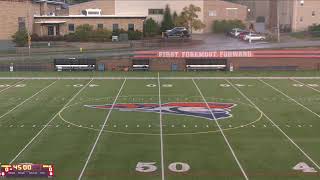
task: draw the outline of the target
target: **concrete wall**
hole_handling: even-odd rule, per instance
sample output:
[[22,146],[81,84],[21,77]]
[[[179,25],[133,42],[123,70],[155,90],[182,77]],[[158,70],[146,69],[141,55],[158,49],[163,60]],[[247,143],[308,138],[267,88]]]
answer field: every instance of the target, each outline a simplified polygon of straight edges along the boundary
[[[228,67],[232,64],[235,70],[239,71],[240,70],[272,70],[320,70],[320,59],[314,58],[303,58],[305,59],[297,58],[229,58],[227,61]],[[150,71],[172,71],[172,64],[176,64],[179,71],[186,71],[186,59],[151,59],[149,62],[150,67]],[[99,63],[104,63],[109,70],[113,69],[116,70],[123,70],[123,67],[127,67],[132,68],[132,59],[125,58],[123,59],[114,59],[102,61],[99,61]]]
[[253,58],[229,58],[228,61],[229,66],[231,62],[232,65],[233,63],[234,70],[238,70],[250,67],[253,69],[263,68],[267,69],[271,69],[273,67],[283,67],[296,66],[298,71],[299,70],[320,70],[320,59],[304,58]]

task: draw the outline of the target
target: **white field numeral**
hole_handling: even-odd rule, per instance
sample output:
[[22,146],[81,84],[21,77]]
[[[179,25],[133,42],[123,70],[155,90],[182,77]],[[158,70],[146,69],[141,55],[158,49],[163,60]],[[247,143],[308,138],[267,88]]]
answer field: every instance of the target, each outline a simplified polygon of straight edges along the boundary
[[138,162],[136,166],[136,171],[141,172],[147,173],[156,171],[157,169],[156,165],[155,167],[156,162]]
[[[157,169],[156,162],[138,162],[135,169],[139,172],[148,173],[155,172]],[[190,170],[190,166],[186,163],[180,162],[173,162],[175,163],[171,163],[168,167],[169,170],[173,172],[179,173],[184,172],[186,172]]]
[[[163,84],[160,86],[168,88],[173,87],[173,85],[171,84]],[[146,87],[148,87],[153,88],[159,86],[155,84],[147,84]]]
[[175,163],[171,163],[168,167],[169,170],[175,172],[186,172],[190,170],[190,166],[188,164],[180,162],[173,162]]
[[304,162],[301,162],[299,163],[293,167],[293,170],[300,171],[307,173],[309,173],[318,172],[312,167],[311,167]]

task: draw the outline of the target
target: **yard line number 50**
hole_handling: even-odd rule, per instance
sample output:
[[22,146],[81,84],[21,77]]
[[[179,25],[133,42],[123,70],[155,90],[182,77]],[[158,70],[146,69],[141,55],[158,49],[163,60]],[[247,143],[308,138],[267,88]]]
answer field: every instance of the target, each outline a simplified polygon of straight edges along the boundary
[[[138,172],[148,173],[155,172],[157,169],[156,162],[138,162],[135,170]],[[173,172],[181,173],[182,172],[186,172],[190,170],[190,166],[186,163],[180,162],[174,162],[170,164],[169,163],[168,169]]]

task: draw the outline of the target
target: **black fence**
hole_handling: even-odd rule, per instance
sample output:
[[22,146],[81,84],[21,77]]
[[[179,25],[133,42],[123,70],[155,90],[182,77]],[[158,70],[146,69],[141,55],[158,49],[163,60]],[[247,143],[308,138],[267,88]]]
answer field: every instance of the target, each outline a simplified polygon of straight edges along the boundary
[[51,64],[41,63],[20,63],[18,64],[12,64],[14,65],[8,64],[0,64],[0,71],[10,71],[10,66],[13,66],[13,71],[51,71],[53,70],[53,66]]

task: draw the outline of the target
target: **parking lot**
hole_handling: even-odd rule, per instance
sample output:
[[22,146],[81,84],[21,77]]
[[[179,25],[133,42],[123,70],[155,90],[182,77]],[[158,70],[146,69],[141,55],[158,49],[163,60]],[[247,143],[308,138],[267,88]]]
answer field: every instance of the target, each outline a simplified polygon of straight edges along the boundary
[[193,37],[194,40],[200,40],[200,38],[203,42],[202,44],[195,47],[191,47],[194,49],[209,50],[225,50],[244,49],[248,49],[264,47],[270,44],[269,42],[265,41],[253,41],[250,43],[247,41],[240,40],[236,38],[226,36],[223,34],[205,34],[207,35],[194,34]]

